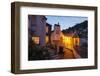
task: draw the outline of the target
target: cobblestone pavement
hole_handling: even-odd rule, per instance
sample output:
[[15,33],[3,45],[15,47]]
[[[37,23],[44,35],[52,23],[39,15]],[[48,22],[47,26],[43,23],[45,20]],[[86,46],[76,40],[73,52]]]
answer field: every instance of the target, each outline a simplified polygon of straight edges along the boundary
[[57,51],[53,50],[49,50],[50,55],[50,59],[72,59],[81,58],[79,54],[74,50],[76,49],[71,50],[66,48],[64,50],[64,54],[59,54],[55,52]]
[[73,50],[68,49],[64,49],[64,59],[72,59],[77,58],[81,58],[80,55],[76,52],[74,48],[73,49]]

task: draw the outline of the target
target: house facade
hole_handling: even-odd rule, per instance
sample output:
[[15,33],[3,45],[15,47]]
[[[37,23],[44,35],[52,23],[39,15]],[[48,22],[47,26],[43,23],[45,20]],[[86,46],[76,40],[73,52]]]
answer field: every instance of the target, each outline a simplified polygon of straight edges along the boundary
[[76,32],[67,34],[63,34],[62,32],[59,24],[55,24],[54,27],[54,32],[52,32],[51,37],[51,43],[57,46],[57,49],[59,52],[59,48],[60,46],[64,48],[73,49],[74,46],[79,46],[80,44],[80,39]]
[[45,16],[39,15],[29,15],[28,18],[28,33],[29,31],[28,35],[28,39],[29,41],[32,40],[35,44],[39,44],[39,45],[43,46],[48,42],[50,42],[50,38],[51,26],[50,24],[46,23],[47,18]]

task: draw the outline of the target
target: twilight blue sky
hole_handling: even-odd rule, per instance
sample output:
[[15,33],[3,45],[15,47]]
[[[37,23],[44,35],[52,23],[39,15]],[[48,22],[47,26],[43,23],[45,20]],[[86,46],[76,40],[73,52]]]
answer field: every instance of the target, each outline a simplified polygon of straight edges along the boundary
[[48,23],[52,25],[52,30],[54,28],[54,24],[58,24],[58,21],[61,26],[61,30],[64,29],[74,26],[74,25],[82,22],[86,20],[88,20],[88,18],[87,17],[83,17],[71,16],[46,16],[47,20]]

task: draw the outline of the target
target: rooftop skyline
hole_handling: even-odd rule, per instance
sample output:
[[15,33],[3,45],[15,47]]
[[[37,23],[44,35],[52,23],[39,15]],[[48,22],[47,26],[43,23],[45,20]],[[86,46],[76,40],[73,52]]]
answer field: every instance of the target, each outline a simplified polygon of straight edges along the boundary
[[58,24],[58,22],[61,26],[61,30],[64,29],[68,28],[73,26],[86,20],[88,20],[88,18],[87,17],[83,17],[73,16],[46,16],[47,20],[47,24],[48,23],[52,25],[52,31],[54,28],[54,24]]

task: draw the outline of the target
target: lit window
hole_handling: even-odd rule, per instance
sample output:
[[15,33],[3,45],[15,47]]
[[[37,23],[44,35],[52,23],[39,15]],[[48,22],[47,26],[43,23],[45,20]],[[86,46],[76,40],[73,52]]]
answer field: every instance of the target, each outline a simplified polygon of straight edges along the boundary
[[46,41],[47,44],[49,41],[49,37],[47,35],[45,39]]
[[39,37],[32,37],[32,40],[37,44],[39,44]]

